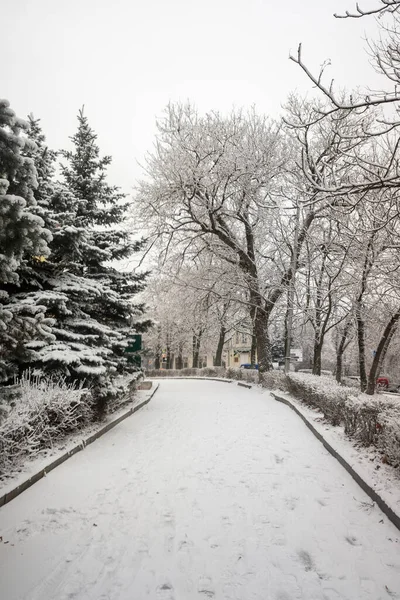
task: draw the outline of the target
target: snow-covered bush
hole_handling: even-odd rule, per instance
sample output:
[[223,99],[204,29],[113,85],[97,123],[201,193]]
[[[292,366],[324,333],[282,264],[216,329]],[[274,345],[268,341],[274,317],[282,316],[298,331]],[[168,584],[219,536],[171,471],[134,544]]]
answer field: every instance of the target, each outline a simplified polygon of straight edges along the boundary
[[286,376],[286,381],[287,391],[297,398],[301,398],[306,404],[322,411],[326,419],[334,425],[338,425],[344,420],[344,407],[346,399],[352,391],[340,385],[332,379],[325,377],[302,373],[291,373]]
[[390,400],[379,395],[373,397],[357,392],[353,387],[341,386],[332,379],[327,377],[320,377],[303,373],[291,373],[287,375],[276,372],[266,374],[263,384],[267,388],[286,391],[309,406],[321,411],[328,422],[335,426],[343,425],[346,433],[364,446],[373,445],[378,448],[386,461],[396,467],[400,466],[400,403],[396,400]]
[[175,370],[173,369],[163,369],[157,370],[155,369],[146,371],[146,376],[150,378],[166,377],[164,378],[178,377],[189,378],[187,377],[224,378],[238,380],[242,380],[254,383],[258,383],[258,371],[254,370],[248,370],[236,368],[212,367],[206,367],[204,368],[188,368]]
[[388,404],[382,402],[381,409],[376,425],[377,431],[377,446],[382,452],[387,462],[392,465],[398,468],[400,465],[400,405],[392,403]]
[[93,400],[93,409],[95,413],[95,417],[100,419],[104,416],[105,412],[110,413],[114,412],[132,400],[132,395],[137,388],[139,382],[143,377],[143,371],[136,371],[136,372],[115,378],[113,381],[106,380],[101,384],[92,388],[91,392]]
[[279,390],[286,391],[287,387],[286,386],[286,377],[283,371],[273,370],[263,374],[261,383],[263,387],[274,390],[278,389]]
[[226,377],[230,379],[242,380],[243,376],[243,371],[239,369],[233,367],[229,367],[226,371]]
[[58,441],[91,421],[93,416],[93,401],[89,392],[83,388],[82,384],[78,386],[67,384],[62,380],[55,381],[39,379],[28,374],[22,377],[18,385],[20,394],[15,396],[13,402],[8,405],[5,416],[0,423],[0,475],[4,473],[21,458],[28,455],[33,456],[43,449],[51,447]]

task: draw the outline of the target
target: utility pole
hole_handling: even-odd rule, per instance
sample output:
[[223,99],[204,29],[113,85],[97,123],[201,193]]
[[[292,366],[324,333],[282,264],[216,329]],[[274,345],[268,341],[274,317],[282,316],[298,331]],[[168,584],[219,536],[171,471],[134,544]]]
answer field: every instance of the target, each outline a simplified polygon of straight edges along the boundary
[[290,350],[292,333],[293,323],[294,296],[295,288],[295,279],[297,264],[298,241],[300,217],[300,205],[297,201],[296,216],[293,249],[291,269],[292,271],[292,276],[289,283],[288,298],[287,323],[287,336],[285,346],[285,360],[284,371],[286,375],[290,372]]

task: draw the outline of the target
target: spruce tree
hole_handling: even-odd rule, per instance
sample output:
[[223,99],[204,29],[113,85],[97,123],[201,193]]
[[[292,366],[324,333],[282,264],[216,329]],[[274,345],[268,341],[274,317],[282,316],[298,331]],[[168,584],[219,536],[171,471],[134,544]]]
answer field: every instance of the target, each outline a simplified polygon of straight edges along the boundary
[[117,188],[106,183],[106,170],[111,161],[110,157],[101,158],[96,136],[89,126],[86,116],[80,111],[78,118],[78,131],[72,138],[73,150],[60,152],[66,163],[61,167],[63,182],[52,183],[54,155],[45,150],[44,139],[37,122],[31,121],[31,136],[35,143],[36,153],[35,160],[40,178],[38,190],[38,201],[45,221],[50,224],[53,236],[50,258],[34,264],[37,287],[31,291],[39,305],[47,305],[48,315],[56,321],[52,330],[56,339],[48,345],[38,340],[30,345],[36,352],[36,365],[48,372],[61,372],[72,380],[79,378],[98,388],[101,403],[111,393],[113,376],[129,368],[125,351],[129,334],[146,329],[148,323],[139,321],[144,307],[133,303],[132,297],[143,288],[144,277],[122,272],[109,264],[128,257],[141,247],[121,228],[127,208],[123,195]]
[[28,260],[40,260],[49,254],[48,244],[51,239],[51,234],[45,227],[45,223],[38,213],[34,192],[37,185],[37,172],[32,159],[25,152],[34,147],[25,134],[29,127],[28,123],[18,118],[6,100],[0,100],[0,382],[5,382],[18,371],[20,364],[27,360],[29,353],[26,344],[33,339],[51,340],[50,321],[45,315],[46,308],[26,297],[21,287],[21,274]]

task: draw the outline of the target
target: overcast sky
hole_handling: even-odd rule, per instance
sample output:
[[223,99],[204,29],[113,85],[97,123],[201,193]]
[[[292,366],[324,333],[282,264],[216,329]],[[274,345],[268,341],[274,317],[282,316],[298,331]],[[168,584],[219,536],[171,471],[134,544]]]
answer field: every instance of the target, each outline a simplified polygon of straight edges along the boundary
[[[302,94],[312,91],[311,84],[297,66],[288,60],[289,51],[295,52],[299,41],[303,43],[304,60],[316,71],[325,59],[331,59],[330,75],[341,85],[350,88],[369,85],[376,88],[382,81],[369,64],[364,36],[376,36],[377,27],[373,19],[337,20],[331,15],[354,7],[355,0],[169,0],[22,0],[2,0],[0,51],[2,57],[0,97],[7,98],[18,115],[24,117],[31,112],[41,120],[49,145],[55,149],[65,148],[76,127],[76,113],[83,103],[92,126],[98,134],[102,153],[114,156],[109,178],[128,192],[141,171],[136,164],[152,146],[156,119],[170,100],[193,101],[202,112],[211,109],[228,111],[233,107],[248,107],[255,104],[259,111],[276,117],[289,92],[297,90]],[[360,0],[361,7],[377,6],[378,0]]]

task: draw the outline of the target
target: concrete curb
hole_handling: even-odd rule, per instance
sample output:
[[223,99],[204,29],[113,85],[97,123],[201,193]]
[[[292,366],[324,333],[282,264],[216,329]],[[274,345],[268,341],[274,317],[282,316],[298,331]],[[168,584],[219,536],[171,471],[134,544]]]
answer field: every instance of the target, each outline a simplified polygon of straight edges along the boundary
[[168,377],[167,376],[163,377],[150,377],[150,379],[154,381],[173,380],[192,380],[217,381],[227,383],[232,383],[236,380],[221,378],[195,377],[197,376],[189,377],[191,376],[185,377],[176,377],[172,376]]
[[121,415],[115,420],[108,423],[99,430],[87,438],[80,441],[81,442],[33,475],[28,479],[7,493],[0,497],[0,508],[15,498],[45,476],[51,471],[82,450],[87,446],[91,444],[114,427],[149,403],[160,385],[156,385],[150,397]]
[[290,408],[302,419],[305,424],[328,451],[340,463],[356,482],[371,499],[371,500],[377,504],[382,511],[400,532],[400,516],[395,513],[388,505],[385,501],[352,467],[327,441],[317,430],[299,409],[287,399],[279,396],[272,392],[269,393],[278,401],[286,405]]
[[238,380],[221,378],[201,377],[176,377],[170,376],[172,377],[154,377],[150,378],[154,381],[171,380],[195,380],[212,381],[216,381],[226,383],[237,383],[238,386],[244,387],[249,389],[253,388],[253,386],[258,384],[252,383],[245,383]]

